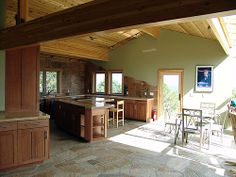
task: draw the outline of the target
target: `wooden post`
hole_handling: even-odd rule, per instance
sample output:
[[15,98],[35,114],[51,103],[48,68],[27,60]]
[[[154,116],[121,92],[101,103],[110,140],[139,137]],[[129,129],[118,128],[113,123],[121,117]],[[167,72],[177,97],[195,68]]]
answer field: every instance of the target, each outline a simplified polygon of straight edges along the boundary
[[16,25],[26,22],[28,18],[28,0],[18,0],[17,12],[16,19]]

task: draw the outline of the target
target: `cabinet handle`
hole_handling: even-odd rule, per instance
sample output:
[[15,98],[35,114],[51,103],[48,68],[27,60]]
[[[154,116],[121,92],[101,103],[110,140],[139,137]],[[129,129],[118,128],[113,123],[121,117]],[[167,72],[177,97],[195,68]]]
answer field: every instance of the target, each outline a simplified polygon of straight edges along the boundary
[[47,139],[47,131],[44,131],[44,139]]

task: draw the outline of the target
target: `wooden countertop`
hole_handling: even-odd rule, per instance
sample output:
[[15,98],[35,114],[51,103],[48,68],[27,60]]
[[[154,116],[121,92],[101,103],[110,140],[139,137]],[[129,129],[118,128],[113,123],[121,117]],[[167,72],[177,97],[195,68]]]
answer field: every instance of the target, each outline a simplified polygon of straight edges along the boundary
[[50,117],[49,115],[44,113],[40,112],[38,116],[26,117],[15,117],[9,118],[5,116],[4,112],[0,112],[0,123],[6,122],[21,121],[32,120],[36,120],[49,119]]
[[136,97],[124,96],[120,95],[122,96],[116,95],[96,95],[90,94],[92,95],[85,95],[88,96],[96,97],[111,98],[117,99],[130,100],[145,101],[150,100],[154,100],[154,98],[152,97]]
[[75,105],[91,109],[108,108],[114,107],[112,105],[107,103],[108,102],[114,102],[114,99],[106,98],[108,99],[104,98],[96,97],[92,97],[90,98],[85,99],[69,98],[62,98],[58,100],[61,102],[62,102]]
[[49,96],[41,97],[41,99],[56,99],[71,98],[76,98],[91,97],[106,98],[118,99],[129,100],[145,101],[151,100],[155,100],[154,99],[153,97],[136,97],[117,95],[103,95],[89,94],[85,94],[83,95],[79,95],[63,96]]

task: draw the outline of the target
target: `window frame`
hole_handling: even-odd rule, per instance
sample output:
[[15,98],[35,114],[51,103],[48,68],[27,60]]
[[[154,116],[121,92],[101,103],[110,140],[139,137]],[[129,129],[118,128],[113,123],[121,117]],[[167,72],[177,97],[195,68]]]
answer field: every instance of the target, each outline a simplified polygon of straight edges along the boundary
[[[94,84],[93,89],[94,89],[93,93],[98,94],[106,94],[107,92],[107,72],[105,71],[97,71],[94,73],[94,77],[93,81],[94,79],[93,86]],[[97,90],[95,89],[97,89],[96,85],[97,87],[96,75],[98,74],[104,74],[105,76],[105,77],[104,92],[97,92]]]
[[[106,95],[104,94],[112,95],[116,95],[121,96],[119,95],[124,95],[124,75],[123,70],[109,70],[105,71],[99,71],[93,72],[92,85],[92,92],[93,94],[97,94]],[[121,73],[122,75],[122,92],[120,93],[112,93],[112,74],[115,73]],[[105,92],[96,92],[96,74],[100,74],[98,73],[104,73],[105,75]]]
[[[110,79],[109,86],[109,93],[112,95],[124,95],[124,75],[122,70],[113,70],[109,71],[109,79],[110,77],[109,81]],[[122,82],[121,85],[122,83],[121,89],[121,93],[112,93],[112,74],[122,74]]]
[[[41,69],[40,72],[42,72],[43,72],[43,92],[40,92],[40,94],[47,94],[46,89],[46,83],[47,85],[46,80],[46,72],[56,72],[57,74],[57,88],[56,93],[60,93],[61,89],[60,91],[61,87],[60,86],[61,80],[61,76],[60,78],[61,72],[61,71],[57,69]],[[39,77],[39,86],[40,84],[40,79],[41,78]],[[40,73],[39,74],[39,75],[40,76]],[[40,91],[40,88],[39,89]]]

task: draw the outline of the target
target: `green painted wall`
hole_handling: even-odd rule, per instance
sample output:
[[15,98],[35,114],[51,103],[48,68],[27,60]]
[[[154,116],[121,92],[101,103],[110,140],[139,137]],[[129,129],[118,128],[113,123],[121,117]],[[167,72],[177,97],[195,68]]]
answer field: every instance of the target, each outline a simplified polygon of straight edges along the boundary
[[[110,54],[108,62],[95,62],[107,69],[123,69],[125,75],[127,75],[139,80],[143,80],[153,85],[157,85],[157,73],[158,69],[184,69],[184,105],[192,104],[191,107],[198,107],[200,101],[214,101],[219,106],[228,100],[231,95],[231,84],[229,78],[232,76],[231,71],[231,58],[226,56],[220,45],[217,41],[205,39],[167,30],[161,30],[160,37],[161,38],[157,39],[147,35],[134,40],[123,46],[112,51]],[[194,93],[195,73],[195,65],[214,65],[215,68],[214,73],[214,89],[213,93]]]
[[[5,51],[0,51],[0,111],[4,111],[5,109]],[[0,29],[4,28],[5,26],[5,22],[6,0],[1,0],[0,3]]]

